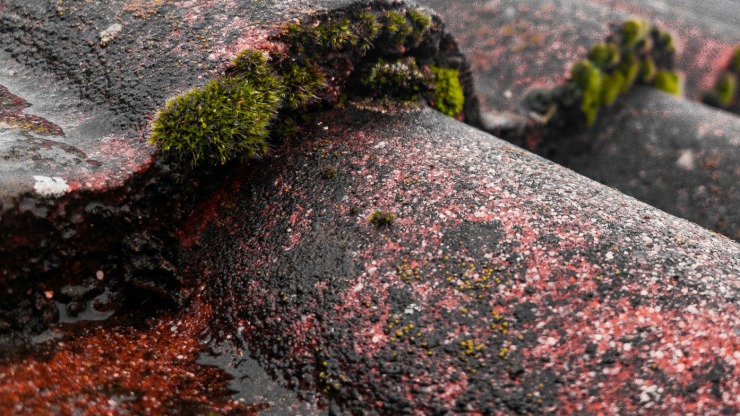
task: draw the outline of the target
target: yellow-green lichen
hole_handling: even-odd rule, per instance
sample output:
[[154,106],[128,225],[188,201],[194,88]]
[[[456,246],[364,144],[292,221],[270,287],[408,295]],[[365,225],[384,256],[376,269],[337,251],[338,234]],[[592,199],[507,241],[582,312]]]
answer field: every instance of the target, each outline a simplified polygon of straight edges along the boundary
[[397,216],[393,213],[385,211],[377,210],[369,215],[368,219],[371,224],[378,228],[383,227],[391,226]]
[[432,66],[430,68],[434,75],[435,94],[434,95],[434,107],[441,112],[450,116],[455,117],[462,112],[464,105],[464,92],[459,80],[459,73],[456,69],[443,68]]

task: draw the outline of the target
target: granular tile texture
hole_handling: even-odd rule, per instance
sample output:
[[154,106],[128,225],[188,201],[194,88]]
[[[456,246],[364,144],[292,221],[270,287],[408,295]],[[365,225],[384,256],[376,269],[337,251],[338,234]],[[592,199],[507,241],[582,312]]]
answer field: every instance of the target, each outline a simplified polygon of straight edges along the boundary
[[[740,119],[729,113],[675,98],[644,86],[635,90],[608,110],[589,133],[578,137],[565,137],[550,147],[556,149],[549,157],[581,174],[619,190],[653,206],[694,222],[706,228],[723,234],[736,241],[740,240],[740,178],[738,163],[740,159]],[[582,150],[577,153],[557,152],[557,148],[570,141],[578,143]]]
[[[214,327],[245,345],[284,384],[338,413],[439,414],[449,411],[474,414],[496,412],[725,414],[740,412],[740,314],[740,247],[734,242],[651,207],[429,110],[387,116],[346,109],[321,116],[302,140],[278,149],[270,160],[244,168],[181,232],[182,247],[191,251],[192,271],[205,274],[215,313]],[[390,224],[372,224],[369,217],[375,210],[395,214]],[[329,166],[337,169],[332,178],[321,175]]]

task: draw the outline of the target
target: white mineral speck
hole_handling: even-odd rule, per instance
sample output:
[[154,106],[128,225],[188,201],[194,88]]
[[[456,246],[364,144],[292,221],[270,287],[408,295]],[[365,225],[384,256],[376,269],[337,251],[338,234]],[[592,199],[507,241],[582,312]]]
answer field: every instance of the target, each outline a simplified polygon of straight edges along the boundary
[[35,180],[34,189],[37,193],[43,196],[58,196],[62,195],[66,192],[68,185],[64,179],[60,177],[51,177],[39,175],[34,175],[33,178]]
[[106,45],[111,41],[122,31],[123,27],[120,23],[116,23],[111,25],[105,30],[100,33],[100,42],[102,46]]
[[687,149],[682,151],[681,151],[680,155],[676,162],[676,165],[685,170],[694,170],[694,151]]

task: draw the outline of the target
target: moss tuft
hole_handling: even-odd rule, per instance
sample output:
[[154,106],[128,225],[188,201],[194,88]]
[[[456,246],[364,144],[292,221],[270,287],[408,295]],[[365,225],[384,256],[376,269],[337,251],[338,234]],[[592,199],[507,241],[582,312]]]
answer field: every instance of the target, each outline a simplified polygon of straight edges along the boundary
[[258,84],[247,78],[239,77],[215,79],[202,88],[196,88],[183,95],[175,97],[167,102],[164,108],[158,112],[154,121],[150,141],[175,158],[188,161],[193,165],[205,162],[216,164],[223,164],[238,156],[259,157],[267,151],[268,126],[276,114],[282,98],[282,86],[277,78],[273,77],[266,84]]
[[730,62],[728,68],[730,71],[734,72],[739,75],[740,75],[740,45],[735,48],[735,49],[731,57]]
[[286,90],[285,93],[285,106],[290,109],[294,110],[302,108],[319,100],[318,94],[325,86],[324,76],[320,71],[316,64],[308,60],[304,60],[299,62],[289,62],[284,64],[281,73]]
[[362,80],[363,85],[374,94],[378,96],[396,98],[402,101],[414,101],[419,98],[419,94],[429,89],[429,76],[425,75],[419,68],[413,58],[408,58],[404,60],[390,63],[383,61],[378,62],[370,69],[370,73]]
[[453,69],[430,66],[434,76],[435,92],[434,103],[434,107],[441,112],[452,117],[456,117],[463,110],[464,104],[464,92],[459,80],[459,71]]
[[641,42],[645,42],[650,29],[650,25],[646,20],[633,18],[624,22],[621,29],[622,39],[622,45],[626,48],[633,49],[639,46]]
[[582,99],[580,107],[584,116],[586,123],[590,125],[595,121],[598,110],[601,104],[602,88],[603,79],[601,71],[589,60],[583,60],[576,63],[571,70],[571,79],[582,92]]
[[610,43],[601,43],[593,46],[588,55],[589,59],[600,68],[606,68],[616,66],[620,61],[620,53],[619,48],[616,44]]
[[274,83],[274,76],[268,63],[265,55],[261,51],[253,49],[246,49],[238,54],[234,59],[233,64],[235,73],[242,78],[247,79],[256,84],[269,86],[269,84]]
[[676,95],[681,95],[680,83],[680,79],[679,75],[675,72],[666,70],[660,70],[655,74],[654,87],[669,94]]
[[673,38],[671,34],[665,31],[657,30],[657,35],[656,37],[657,41],[657,47],[661,50],[668,53],[675,53],[675,44]]
[[377,210],[372,212],[368,218],[369,222],[376,227],[380,228],[381,227],[386,227],[391,225],[397,216],[393,213],[387,212],[385,211]]
[[328,49],[336,51],[352,47],[357,45],[358,39],[351,22],[349,19],[342,19],[341,21],[326,23],[318,27],[321,45]]
[[638,77],[641,68],[639,58],[633,53],[625,53],[621,60],[618,70],[621,72],[624,78],[624,82],[620,93],[626,93],[634,84]]
[[358,46],[361,51],[366,51],[373,47],[373,42],[377,36],[381,27],[374,14],[366,12],[358,15],[356,21],[355,27],[358,39]]
[[410,35],[411,41],[413,45],[418,45],[431,25],[432,20],[428,14],[416,9],[410,9],[406,11],[406,16],[412,27],[412,31]]
[[640,70],[640,78],[642,82],[647,83],[653,83],[657,74],[658,70],[655,63],[652,58],[647,57],[643,60]]
[[381,23],[382,27],[380,36],[391,45],[398,47],[402,46],[405,42],[407,37],[413,32],[413,28],[404,15],[395,11],[387,11],[381,18]]
[[719,77],[715,85],[714,90],[718,99],[720,106],[725,107],[729,106],[735,96],[737,89],[737,84],[736,75],[726,72]]
[[601,104],[608,106],[612,104],[622,92],[625,88],[626,80],[624,75],[620,71],[615,71],[611,73],[603,75],[602,84]]

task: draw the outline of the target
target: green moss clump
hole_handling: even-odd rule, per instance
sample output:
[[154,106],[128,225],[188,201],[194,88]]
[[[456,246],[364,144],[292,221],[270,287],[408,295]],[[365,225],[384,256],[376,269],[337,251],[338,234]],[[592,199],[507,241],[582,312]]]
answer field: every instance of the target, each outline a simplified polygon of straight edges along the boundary
[[590,125],[595,121],[598,110],[601,104],[602,88],[603,79],[601,71],[589,60],[583,60],[576,63],[571,70],[571,79],[582,92],[582,99],[580,107],[584,116],[586,123]]
[[322,25],[318,26],[319,36],[321,45],[328,49],[336,51],[352,47],[356,45],[358,41],[357,36],[352,27],[352,22],[348,19],[343,19],[337,22],[326,23]]
[[274,76],[265,56],[261,51],[253,49],[247,49],[237,54],[233,61],[234,71],[238,76],[247,79],[258,85],[268,85],[275,83]]
[[620,71],[615,71],[611,73],[603,74],[601,102],[602,105],[611,105],[623,91],[626,81],[624,76]]
[[404,15],[395,11],[387,11],[381,18],[381,36],[390,44],[400,48],[405,42],[407,37],[413,32],[413,28]]
[[737,46],[734,51],[731,57],[728,69],[733,72],[740,75],[740,46]]
[[320,71],[316,64],[306,60],[298,62],[289,62],[283,65],[281,73],[285,87],[285,106],[290,109],[295,110],[316,102],[319,99],[317,94],[321,89],[325,88],[325,83],[324,76]]
[[680,83],[680,79],[679,75],[675,72],[666,70],[660,70],[655,74],[654,87],[669,94],[676,95],[681,95]]
[[300,21],[286,25],[283,40],[298,52],[301,53],[311,49],[312,55],[322,54],[330,51],[337,51],[356,46],[360,40],[350,19],[343,19],[341,20],[324,22],[315,26],[311,25],[303,25]]
[[392,225],[392,224],[396,217],[394,213],[387,212],[385,211],[377,210],[372,212],[368,218],[369,222],[373,225],[379,228],[388,226]]
[[610,43],[600,43],[593,46],[588,55],[589,59],[600,68],[606,68],[616,66],[620,61],[620,53],[619,48],[616,44]]
[[188,161],[193,165],[205,162],[216,164],[223,164],[240,155],[248,157],[259,157],[267,151],[268,126],[275,115],[282,99],[282,86],[277,78],[273,78],[270,83],[259,85],[246,78],[238,77],[228,77],[212,81],[203,88],[197,88],[168,101],[164,108],[158,112],[153,123],[151,142],[178,159]]
[[464,105],[464,92],[459,80],[459,71],[453,69],[430,66],[434,76],[435,93],[434,102],[434,107],[441,112],[452,117],[454,117],[462,112]]
[[377,36],[381,27],[374,14],[366,12],[357,15],[355,27],[358,39],[358,46],[361,51],[366,51],[373,47],[373,42]]
[[665,52],[671,53],[675,52],[675,46],[674,42],[673,37],[670,33],[656,29],[657,33],[656,40],[657,38],[657,45],[659,49]]
[[338,171],[336,167],[332,166],[328,166],[323,169],[322,168],[321,175],[322,179],[326,180],[330,180],[336,177]]
[[640,72],[640,62],[638,57],[633,53],[625,53],[620,62],[618,69],[622,74],[624,78],[624,82],[620,93],[626,93],[634,84],[637,79]]
[[429,77],[420,70],[413,58],[408,58],[404,60],[390,63],[382,61],[375,64],[371,69],[369,74],[361,80],[366,88],[374,94],[379,96],[396,98],[402,101],[414,101],[418,99],[419,94],[429,89]]
[[412,29],[410,36],[413,45],[418,45],[424,35],[431,25],[432,21],[429,15],[417,9],[410,9],[406,11],[406,16],[411,25]]
[[653,83],[657,74],[658,70],[653,59],[648,57],[642,63],[640,71],[640,78],[642,82],[647,83]]
[[726,72],[719,77],[715,85],[714,90],[721,106],[726,108],[731,103],[737,91],[737,82],[736,77],[733,73]]
[[648,34],[650,29],[650,24],[646,21],[642,19],[637,19],[633,18],[625,21],[621,28],[622,40],[622,45],[628,49],[634,49],[642,42],[646,40]]

